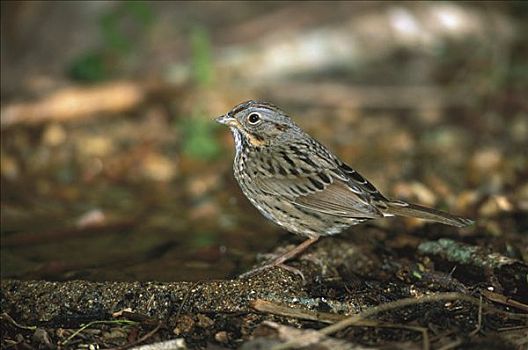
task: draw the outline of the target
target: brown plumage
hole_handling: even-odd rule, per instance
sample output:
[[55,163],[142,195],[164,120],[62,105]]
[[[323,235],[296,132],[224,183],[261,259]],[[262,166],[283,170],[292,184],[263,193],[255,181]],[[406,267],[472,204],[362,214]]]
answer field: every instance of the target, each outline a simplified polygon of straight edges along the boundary
[[266,102],[248,101],[238,105],[225,115],[217,118],[218,122],[229,126],[234,136],[236,148],[234,166],[234,174],[243,192],[253,205],[267,218],[291,232],[308,238],[308,240],[265,267],[280,265],[286,260],[299,253],[322,236],[337,234],[348,227],[368,220],[397,215],[421,218],[459,227],[468,226],[473,221],[433,209],[386,198],[366,179],[335,156],[324,146],[307,134],[297,125],[279,108]]

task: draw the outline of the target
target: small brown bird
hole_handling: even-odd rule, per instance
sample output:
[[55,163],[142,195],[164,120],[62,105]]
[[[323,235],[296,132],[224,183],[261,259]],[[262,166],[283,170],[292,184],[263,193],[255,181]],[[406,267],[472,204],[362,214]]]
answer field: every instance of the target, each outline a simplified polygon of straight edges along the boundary
[[249,272],[249,274],[271,267],[280,265],[303,251],[321,236],[334,235],[351,226],[368,220],[398,215],[425,219],[459,227],[468,226],[473,221],[433,209],[397,200],[390,200],[383,195],[365,178],[334,155],[324,146],[307,134],[281,110],[270,103],[254,101],[248,101],[238,105],[215,121],[229,126],[235,139],[236,153],[233,167],[234,175],[246,197],[264,216],[292,233],[309,238],[295,248],[279,256],[267,265]]

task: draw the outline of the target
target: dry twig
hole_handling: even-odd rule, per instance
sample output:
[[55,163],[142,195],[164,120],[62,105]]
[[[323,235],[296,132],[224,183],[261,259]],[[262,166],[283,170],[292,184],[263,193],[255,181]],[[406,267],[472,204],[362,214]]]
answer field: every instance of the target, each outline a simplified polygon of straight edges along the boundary
[[[351,316],[323,329],[318,331],[323,335],[331,335],[350,326],[356,325],[365,319],[379,313],[388,311],[408,306],[431,302],[444,301],[465,301],[477,305],[482,305],[483,308],[494,312],[506,314],[512,318],[521,319],[528,319],[528,315],[513,314],[498,309],[489,305],[481,304],[480,300],[461,293],[447,292],[449,293],[439,293],[418,298],[407,298],[398,300],[388,303],[372,307],[356,315]],[[291,349],[297,345],[297,340],[293,340],[275,347],[273,350],[280,350]],[[425,342],[424,340],[424,349],[429,349],[429,341]]]
[[501,304],[519,309],[523,311],[528,312],[528,305],[525,304],[512,299],[504,295],[486,290],[481,290],[481,294],[491,301],[496,302]]
[[114,348],[117,350],[122,350],[130,348],[139,344],[150,338],[158,332],[161,327],[163,323],[162,322],[158,322],[157,326],[151,331],[149,332],[139,339],[133,342],[120,347]]
[[[347,316],[343,315],[329,313],[317,312],[289,307],[272,303],[261,299],[256,300],[251,302],[251,306],[258,311],[282,316],[321,322],[328,323],[338,322],[347,318]],[[354,324],[354,326],[369,327],[405,329],[420,332],[422,335],[424,349],[429,349],[429,339],[427,329],[423,327],[402,325],[372,320],[361,320]]]

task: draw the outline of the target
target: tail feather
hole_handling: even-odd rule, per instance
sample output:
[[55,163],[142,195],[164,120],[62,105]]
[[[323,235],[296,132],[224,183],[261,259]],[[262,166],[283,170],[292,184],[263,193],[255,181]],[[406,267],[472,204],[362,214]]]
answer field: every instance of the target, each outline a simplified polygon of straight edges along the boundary
[[422,206],[401,201],[393,201],[391,202],[387,202],[388,208],[384,209],[384,213],[391,215],[395,215],[408,217],[412,217],[429,220],[441,223],[458,227],[465,227],[474,223],[472,220],[456,216],[445,212]]

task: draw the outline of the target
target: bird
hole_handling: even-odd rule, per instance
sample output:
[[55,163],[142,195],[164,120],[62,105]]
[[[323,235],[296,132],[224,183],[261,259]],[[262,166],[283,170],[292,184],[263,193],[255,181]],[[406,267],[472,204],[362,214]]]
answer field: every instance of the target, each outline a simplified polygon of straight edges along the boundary
[[288,268],[284,263],[300,254],[321,237],[337,235],[351,226],[370,220],[395,216],[411,217],[428,220],[458,227],[463,227],[473,224],[471,220],[434,209],[403,201],[390,199],[384,195],[368,180],[332,153],[329,149],[305,132],[280,108],[268,102],[250,100],[239,104],[223,115],[216,118],[217,122],[230,128],[235,141],[235,155],[233,165],[234,176],[243,193],[264,217],[277,224],[289,232],[305,238],[303,242],[264,265],[241,275],[245,277],[276,266]]

